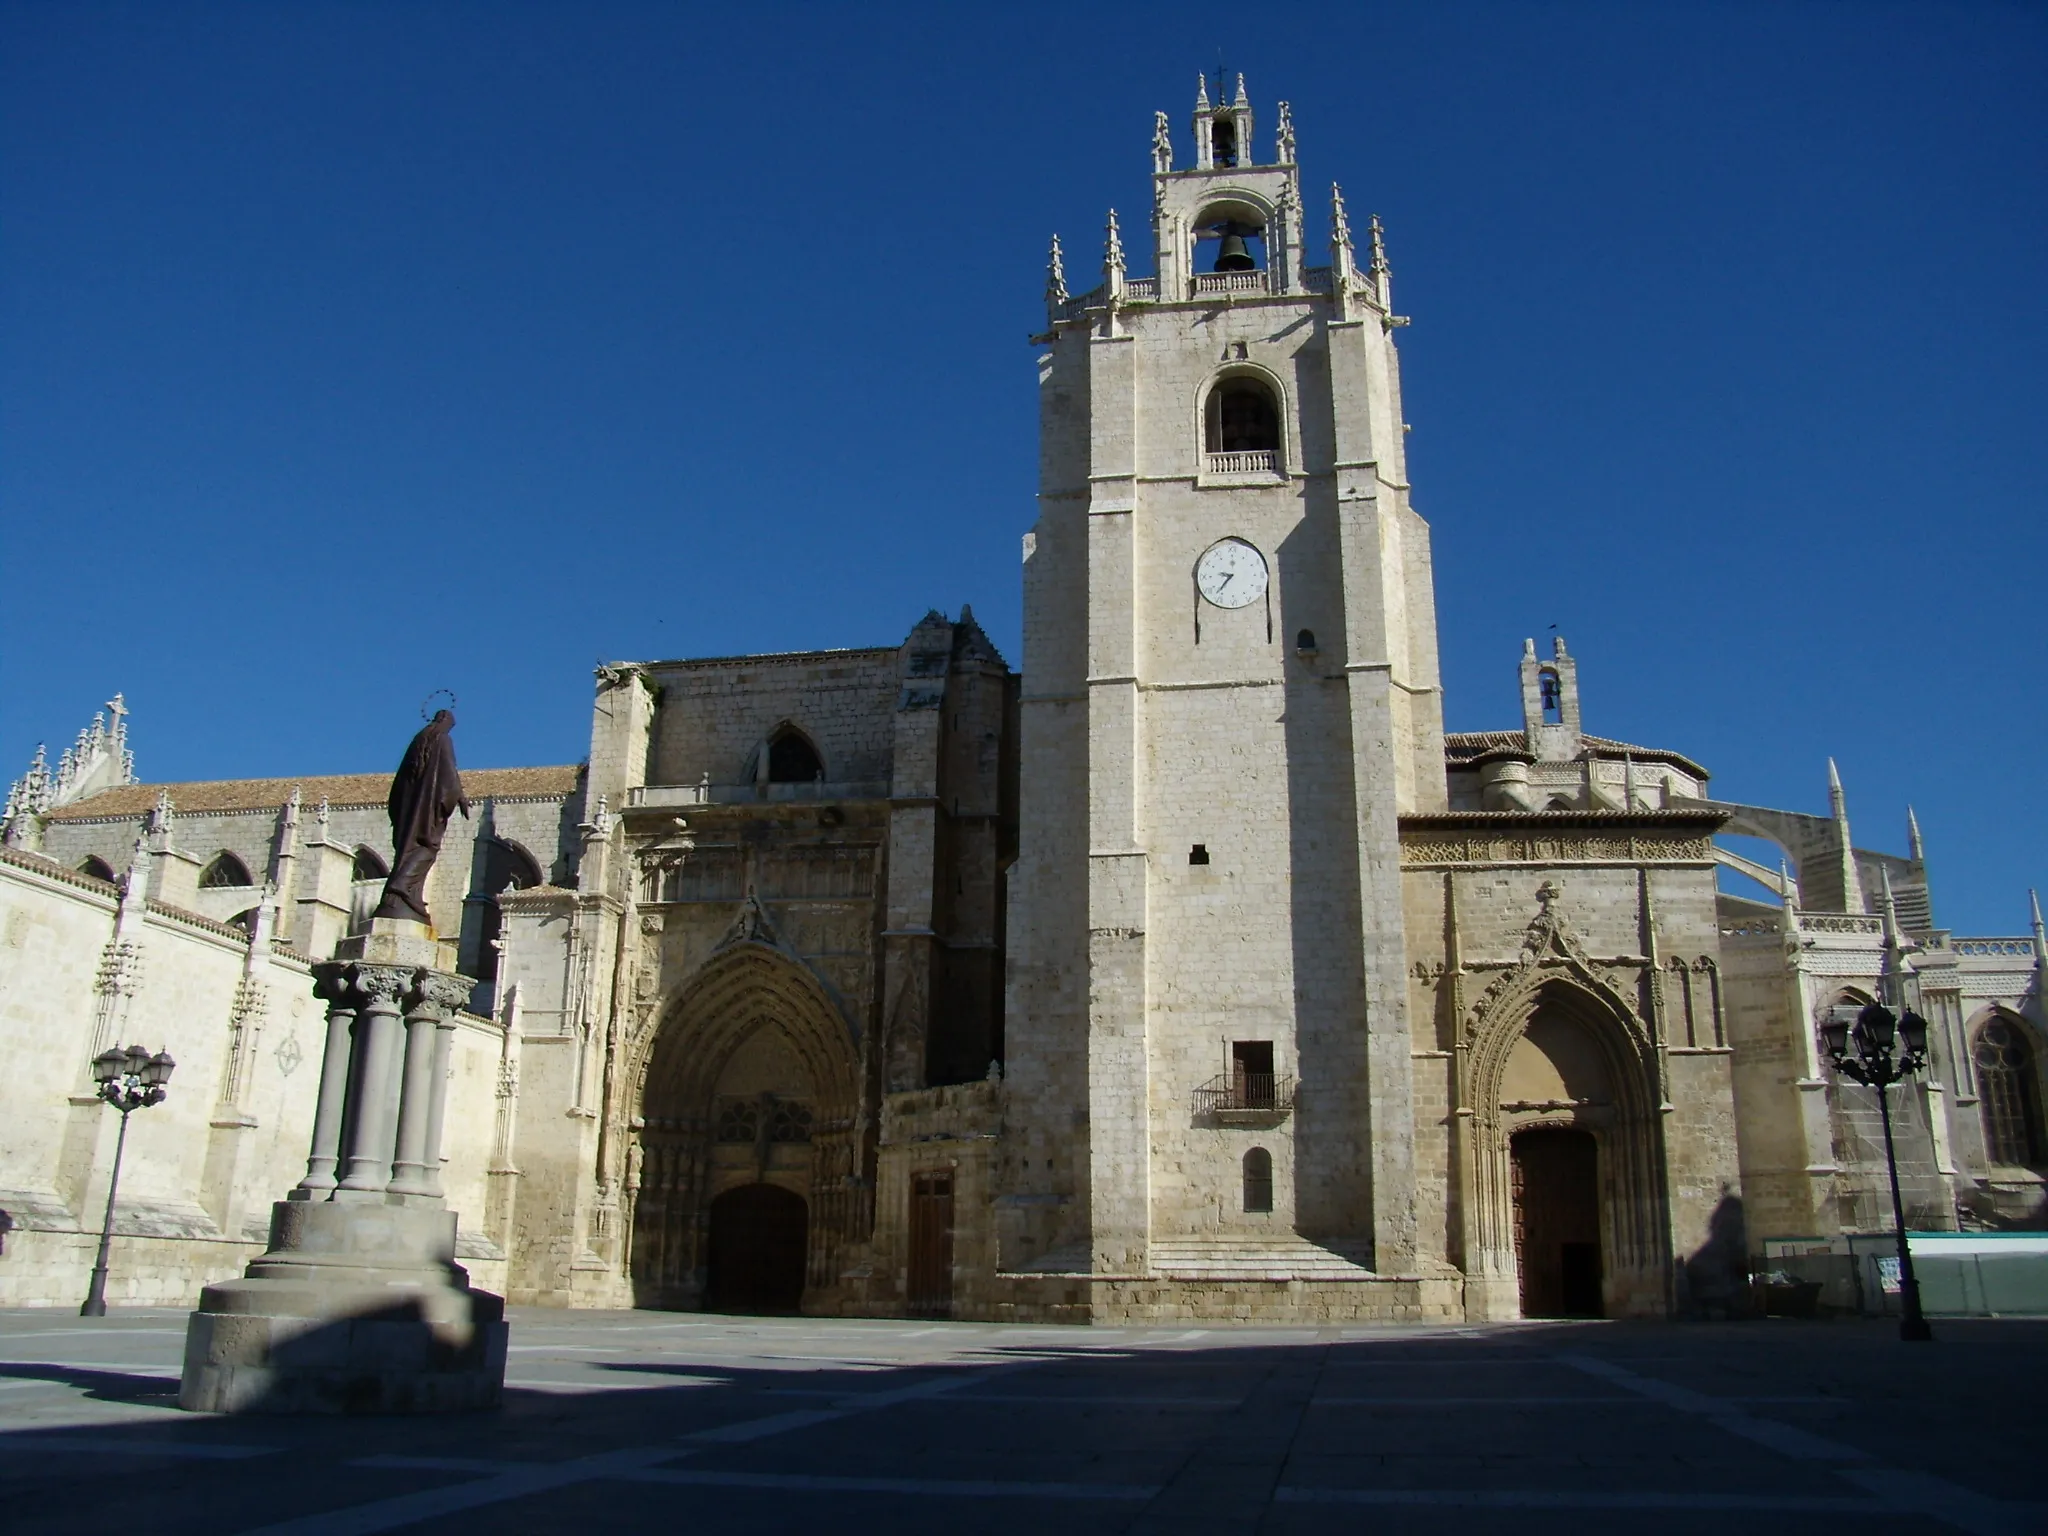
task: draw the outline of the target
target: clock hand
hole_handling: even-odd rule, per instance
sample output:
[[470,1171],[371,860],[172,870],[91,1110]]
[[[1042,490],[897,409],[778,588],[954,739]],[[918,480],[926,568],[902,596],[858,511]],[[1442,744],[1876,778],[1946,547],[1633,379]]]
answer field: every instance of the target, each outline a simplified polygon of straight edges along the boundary
[[1235,571],[1224,573],[1221,581],[1217,584],[1219,592],[1230,580],[1234,578]]

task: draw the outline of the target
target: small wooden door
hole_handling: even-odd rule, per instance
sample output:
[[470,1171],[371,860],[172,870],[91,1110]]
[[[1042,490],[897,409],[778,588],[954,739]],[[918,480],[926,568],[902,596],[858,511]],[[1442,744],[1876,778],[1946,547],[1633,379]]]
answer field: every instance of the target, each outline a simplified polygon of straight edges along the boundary
[[1512,1183],[1516,1249],[1523,1317],[1597,1317],[1603,1314],[1602,1302],[1597,1144],[1590,1132],[1545,1128],[1517,1133],[1511,1145]]
[[953,1293],[953,1175],[949,1172],[924,1172],[911,1175],[907,1299],[909,1314],[915,1317],[950,1318]]

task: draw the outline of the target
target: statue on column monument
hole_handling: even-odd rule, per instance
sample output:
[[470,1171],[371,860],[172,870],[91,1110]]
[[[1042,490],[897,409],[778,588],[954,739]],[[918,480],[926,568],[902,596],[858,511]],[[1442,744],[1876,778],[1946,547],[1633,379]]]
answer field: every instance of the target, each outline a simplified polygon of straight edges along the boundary
[[438,854],[447,824],[458,808],[467,820],[471,811],[460,780],[451,734],[456,722],[451,710],[441,708],[412,740],[394,777],[387,802],[394,848],[394,863],[373,918],[394,918],[427,924],[431,922],[424,885]]

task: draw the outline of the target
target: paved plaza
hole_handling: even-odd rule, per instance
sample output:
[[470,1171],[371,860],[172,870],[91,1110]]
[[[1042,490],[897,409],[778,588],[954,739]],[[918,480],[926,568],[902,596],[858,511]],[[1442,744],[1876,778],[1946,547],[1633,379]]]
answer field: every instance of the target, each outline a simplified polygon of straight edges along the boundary
[[499,1412],[420,1419],[212,1418],[175,1409],[184,1313],[133,1309],[97,1321],[41,1309],[0,1314],[0,1528],[13,1533],[269,1533],[320,1536],[407,1530],[508,1534],[578,1530],[794,1531],[827,1528],[915,1533],[1164,1532],[1728,1532],[2048,1532],[2039,1463],[2048,1324],[1953,1321],[1932,1347],[1903,1347],[1884,1323],[1538,1324],[1392,1329],[1065,1328],[637,1313],[515,1312],[506,1406]]

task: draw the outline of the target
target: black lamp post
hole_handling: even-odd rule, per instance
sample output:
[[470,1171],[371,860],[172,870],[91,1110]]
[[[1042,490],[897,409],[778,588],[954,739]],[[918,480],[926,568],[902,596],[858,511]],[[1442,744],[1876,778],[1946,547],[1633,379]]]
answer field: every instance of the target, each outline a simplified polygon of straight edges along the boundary
[[111,1173],[102,1233],[86,1299],[79,1314],[92,1318],[106,1315],[105,1292],[117,1189],[128,1118],[134,1110],[160,1103],[167,1095],[166,1083],[176,1065],[167,1051],[152,1055],[142,1046],[131,1046],[124,1050],[111,1048],[93,1059],[92,1068],[99,1096],[121,1113],[121,1121]]
[[1873,1003],[1861,1010],[1853,1027],[1835,1018],[1821,1027],[1825,1047],[1834,1066],[1841,1074],[1878,1091],[1895,1227],[1902,1293],[1901,1340],[1918,1342],[1931,1341],[1932,1332],[1924,1316],[1906,1234],[1892,1126],[1886,1090],[1926,1065],[1928,1024],[1909,1008],[1897,1019],[1883,1004]]

